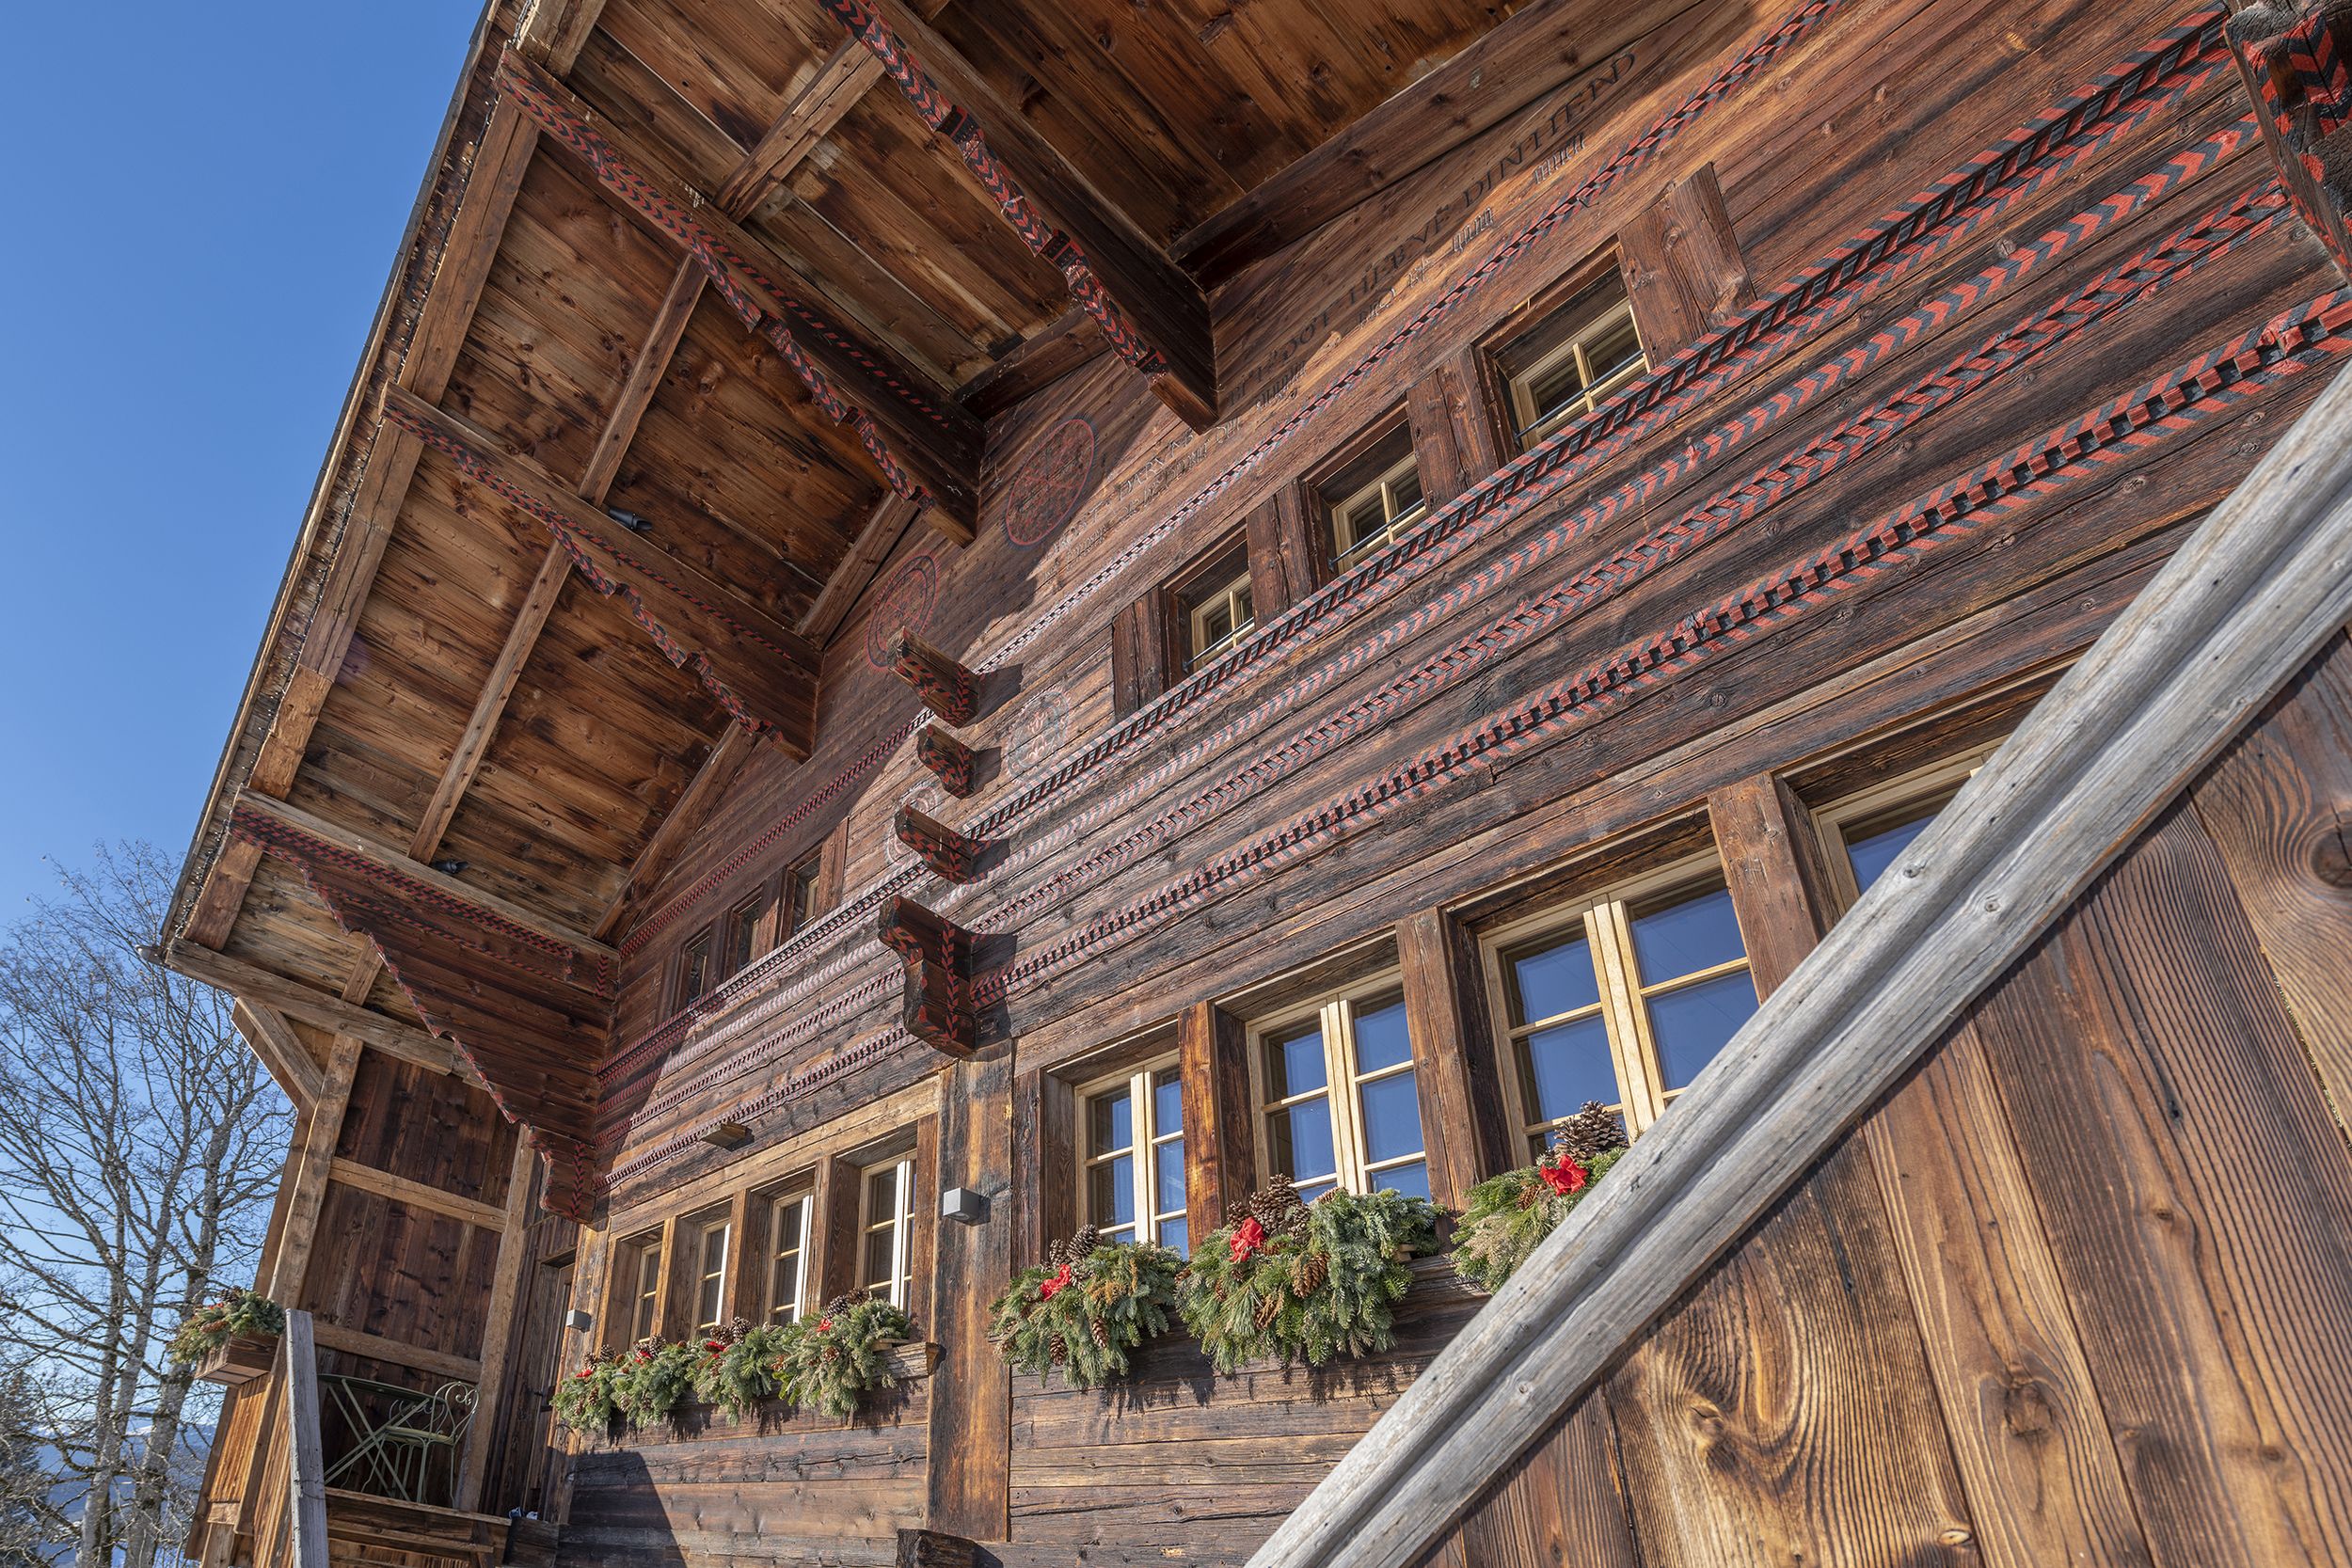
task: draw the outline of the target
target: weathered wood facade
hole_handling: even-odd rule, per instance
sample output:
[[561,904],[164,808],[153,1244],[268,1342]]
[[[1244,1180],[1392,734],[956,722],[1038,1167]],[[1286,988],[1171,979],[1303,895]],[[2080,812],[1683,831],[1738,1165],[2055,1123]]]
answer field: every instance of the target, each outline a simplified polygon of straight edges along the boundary
[[[990,1299],[1094,1212],[1090,1095],[1170,1096],[1128,1153],[1182,1164],[1136,1223],[1198,1238],[1278,1165],[1266,1042],[1321,1019],[1335,1180],[1422,1182],[1441,1205],[1517,1164],[1554,1110],[1534,1053],[1585,1028],[1584,1071],[1652,1148],[1739,1065],[1709,1054],[1864,894],[1883,834],[1916,831],[2046,698],[2328,384],[2352,341],[2344,208],[2352,29],[2330,5],[1830,0],[965,5],[962,0],[493,0],[164,933],[168,962],[222,987],[301,1114],[259,1288],[311,1316],[323,1375],[478,1391],[445,1497],[402,1504],[327,1491],[326,1551],[344,1562],[890,1563],[975,1542],[1001,1564],[1249,1560],[1448,1347],[1513,1330],[1439,1259],[1422,1266],[1389,1355],[1221,1378],[1179,1337],[1105,1392],[1009,1375],[985,1331]],[[1597,1373],[1382,1560],[1438,1563],[2352,1563],[2352,1302],[2344,1005],[2352,656],[2339,634],[2162,807],[1883,1095],[1839,1107],[1796,1184],[1692,1262],[1687,1289],[1595,1350]],[[917,1322],[898,1387],[852,1422],[707,1410],[596,1442],[556,1432],[548,1395],[585,1353],[774,1308],[788,1252],[794,1307],[881,1282]],[[209,1565],[309,1563],[287,1507],[286,1374],[232,1392],[190,1552]],[[1643,921],[1713,900],[1731,947],[1660,970]],[[1351,1031],[1397,1008],[1410,1093],[1375,1110]],[[1577,945],[1594,996],[1546,1021],[1518,965]],[[1312,1558],[1313,1521],[1364,1519],[1324,1493],[1267,1551]]]

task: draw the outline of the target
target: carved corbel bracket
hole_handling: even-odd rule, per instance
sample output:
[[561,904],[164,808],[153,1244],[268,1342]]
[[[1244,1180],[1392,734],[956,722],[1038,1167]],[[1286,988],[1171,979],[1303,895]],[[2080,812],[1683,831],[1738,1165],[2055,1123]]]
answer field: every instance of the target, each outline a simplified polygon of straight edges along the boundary
[[982,840],[957,832],[912,807],[901,807],[894,817],[894,832],[934,874],[950,882],[962,883],[977,879],[977,861],[985,846]]
[[2280,171],[2282,183],[2299,217],[2318,236],[2342,272],[2352,272],[2352,0],[2234,0],[2226,34],[2253,103],[2264,139]]
[[968,1058],[977,1051],[977,1020],[972,998],[970,972],[973,947],[972,934],[903,895],[893,895],[882,908],[876,931],[884,944],[900,955],[906,966],[902,1023],[909,1033],[947,1055]]
[[917,731],[914,740],[914,752],[919,763],[934,775],[946,794],[954,799],[966,799],[973,793],[977,752],[938,726],[925,725]]
[[898,1533],[897,1568],[973,1568],[977,1560],[977,1549],[973,1541],[935,1530],[901,1528]]
[[893,670],[910,686],[926,707],[946,724],[960,726],[969,723],[977,712],[980,679],[977,674],[913,634],[902,629],[893,646]]

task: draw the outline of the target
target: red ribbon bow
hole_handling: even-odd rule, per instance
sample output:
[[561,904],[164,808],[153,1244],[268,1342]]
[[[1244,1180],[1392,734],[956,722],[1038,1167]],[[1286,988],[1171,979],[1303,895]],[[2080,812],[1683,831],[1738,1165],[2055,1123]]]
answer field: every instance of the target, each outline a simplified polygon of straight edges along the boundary
[[1056,1293],[1073,1283],[1073,1268],[1070,1264],[1064,1262],[1054,1275],[1041,1282],[1039,1288],[1039,1298],[1041,1302],[1050,1300]]
[[1551,1190],[1558,1196],[1571,1196],[1582,1190],[1590,1181],[1590,1171],[1567,1154],[1562,1153],[1556,1164],[1549,1165],[1538,1164],[1538,1171]]
[[817,1325],[817,1331],[820,1333],[829,1331],[833,1325],[833,1320],[829,1315],[820,1319]]
[[1245,1260],[1263,1248],[1266,1239],[1264,1228],[1258,1219],[1249,1216],[1235,1228],[1229,1244],[1231,1260],[1237,1263]]

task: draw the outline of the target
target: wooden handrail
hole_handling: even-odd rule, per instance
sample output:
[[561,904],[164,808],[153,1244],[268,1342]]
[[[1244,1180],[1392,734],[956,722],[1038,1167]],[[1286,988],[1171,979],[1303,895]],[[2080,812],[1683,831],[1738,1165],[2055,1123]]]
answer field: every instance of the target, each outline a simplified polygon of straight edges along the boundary
[[284,1437],[290,1460],[288,1534],[292,1568],[328,1568],[325,1476],[312,1315],[306,1310],[289,1308],[280,1343],[280,1374],[283,1388]]
[[2336,380],[1915,842],[1745,1024],[1692,1085],[1253,1556],[1250,1568],[1399,1568],[1422,1556],[1514,1459],[1595,1386],[1606,1367],[1745,1233],[1934,1042],[2352,614],[2352,372]]

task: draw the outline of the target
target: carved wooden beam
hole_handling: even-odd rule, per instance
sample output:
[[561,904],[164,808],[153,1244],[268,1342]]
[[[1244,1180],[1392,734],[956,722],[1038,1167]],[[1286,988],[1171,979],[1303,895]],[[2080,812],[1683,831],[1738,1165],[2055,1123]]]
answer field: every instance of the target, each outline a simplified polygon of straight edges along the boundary
[[978,858],[986,847],[983,841],[953,831],[922,812],[902,806],[894,816],[894,832],[934,874],[950,882],[962,883],[977,880]]
[[1154,393],[1197,431],[1210,428],[1218,417],[1216,363],[1207,300],[1199,285],[1087,182],[957,51],[901,0],[819,0],[825,9],[875,55],[927,125],[952,144],[1025,246],[1062,273],[1073,301],[1096,323],[1114,353],[1149,377]]
[[516,46],[560,75],[570,70],[596,25],[607,0],[534,0],[516,24]]
[[806,302],[810,290],[765,245],[749,235],[655,154],[609,123],[548,71],[510,50],[501,60],[499,85],[553,141],[574,152],[619,202],[695,260],[744,325],[776,348],[829,419],[850,425],[894,493],[941,508],[968,525],[976,525],[982,432],[976,418],[896,356],[865,341]]
[[440,1073],[456,1071],[456,1055],[446,1043],[418,1028],[267,970],[180,938],[167,942],[163,960],[166,967],[253,1004],[263,1005],[291,1017],[359,1041],[385,1053]]
[[977,1560],[977,1545],[968,1539],[934,1530],[900,1528],[898,1533],[897,1568],[973,1568]]
[[917,761],[935,776],[946,794],[958,799],[966,799],[973,793],[977,754],[971,748],[935,725],[926,725],[917,730],[914,739],[914,751]]
[[908,631],[901,630],[893,646],[893,671],[914,690],[922,704],[945,723],[960,726],[969,723],[977,712],[979,675]]
[[2341,271],[2352,277],[2352,5],[2343,0],[2233,0],[2233,14],[2225,29],[2238,67],[2256,105],[2263,138],[2280,170],[2282,182],[2298,215],[2319,238]]
[[977,1048],[977,1016],[972,998],[970,970],[973,943],[971,934],[905,896],[894,895],[882,906],[876,931],[882,942],[902,957],[906,973],[901,1022],[908,1032],[944,1053],[959,1057],[974,1055]]
[[545,526],[592,587],[621,601],[671,663],[691,673],[745,729],[772,738],[796,758],[806,756],[815,736],[818,654],[805,638],[688,562],[633,541],[625,548],[611,536],[622,531],[527,458],[503,451],[496,438],[460,417],[392,388],[386,397],[383,415],[450,456],[468,476]]

